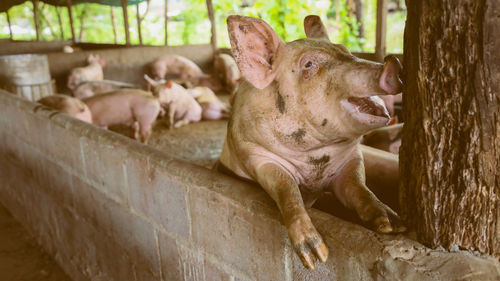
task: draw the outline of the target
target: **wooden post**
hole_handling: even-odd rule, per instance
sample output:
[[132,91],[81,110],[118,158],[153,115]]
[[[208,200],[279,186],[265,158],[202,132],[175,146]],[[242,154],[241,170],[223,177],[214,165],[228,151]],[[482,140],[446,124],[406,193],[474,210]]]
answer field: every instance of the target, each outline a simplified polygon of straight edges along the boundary
[[36,33],[36,41],[39,41],[40,39],[39,21],[38,16],[38,0],[32,0],[33,6],[34,21],[35,25]]
[[403,108],[404,127],[400,157],[400,198],[401,214],[409,227],[415,230],[419,241],[433,248],[441,246],[446,249],[457,250],[467,250],[500,257],[500,101],[499,96],[500,78],[500,40],[498,34],[500,7],[497,0],[470,1],[466,0],[444,0],[440,1],[407,1],[407,18],[404,37],[404,56],[405,84],[403,90]]
[[168,0],[165,0],[164,18],[164,29],[165,41],[164,45],[167,46],[168,44]]
[[376,34],[376,38],[375,57],[377,61],[382,62],[386,54],[386,29],[387,7],[387,0],[377,0],[377,13]]
[[211,43],[213,50],[214,54],[216,52],[217,48],[216,28],[215,21],[213,5],[212,0],[206,0],[206,2],[208,13],[209,18],[211,25]]
[[118,43],[118,39],[116,23],[114,11],[114,7],[112,6],[110,6],[111,19],[112,23],[114,38],[114,44],[116,44]]
[[363,11],[363,5],[362,0],[354,0],[355,9],[355,13],[358,24],[359,24],[358,29],[358,37],[360,38],[364,38],[364,30]]
[[127,0],[121,0],[123,14],[124,22],[125,33],[126,41],[126,45],[131,45],[130,39],[129,26],[127,8]]
[[67,2],[67,8],[70,21],[71,32],[72,36],[72,41],[74,45],[76,42],[75,32],[74,27],[74,23],[72,11],[72,2],[73,1],[69,0]]
[[143,45],[142,35],[141,24],[142,19],[140,15],[139,7],[139,3],[137,4],[136,5],[136,9],[137,27],[139,40],[139,44],[142,45]]
[[61,15],[60,12],[59,7],[55,6],[57,16],[58,20],[59,27],[61,40],[64,40],[64,32],[63,28]]
[[10,18],[8,10],[5,12],[7,19],[9,29],[10,39],[11,40],[13,40],[13,36],[11,24]]
[[80,15],[80,29],[78,39],[79,37],[79,42],[82,42],[83,40],[85,28],[85,16],[87,12],[87,4],[84,4],[84,9],[82,9],[82,13]]
[[49,20],[46,19],[43,12],[45,7],[43,2],[42,2],[39,7],[39,17],[40,25],[44,22],[45,22],[50,31],[51,35],[55,38],[57,38],[57,34],[56,33],[52,27],[52,26]]

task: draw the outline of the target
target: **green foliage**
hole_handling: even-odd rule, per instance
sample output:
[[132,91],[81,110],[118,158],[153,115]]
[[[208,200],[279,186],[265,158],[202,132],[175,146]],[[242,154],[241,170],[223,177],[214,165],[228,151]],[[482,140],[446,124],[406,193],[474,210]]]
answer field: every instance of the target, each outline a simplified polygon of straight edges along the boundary
[[[387,52],[392,53],[403,53],[404,29],[406,18],[406,7],[404,10],[398,11],[393,12],[388,14],[387,19],[387,33],[386,31]],[[405,1],[401,1],[401,6],[405,7],[404,2]]]
[[305,1],[296,1],[278,0],[274,1],[256,0],[252,8],[247,8],[245,15],[250,16],[258,17],[269,23],[280,37],[285,41],[295,40],[296,39],[305,36],[302,26],[304,17],[299,16],[309,14],[311,11]]
[[364,38],[363,49],[364,52],[375,52],[376,36],[376,22],[377,0],[363,0],[363,23],[365,28],[364,30],[365,34]]
[[[217,30],[220,40],[218,42],[220,47],[229,47],[229,40],[227,34],[226,18],[230,15],[236,14],[261,18],[270,24],[271,26],[284,41],[289,41],[305,37],[303,29],[303,20],[305,16],[314,12],[312,8],[315,1],[311,0],[294,1],[286,0],[276,0],[272,1],[268,0],[242,1],[220,0],[214,0],[216,15]],[[248,3],[253,2],[253,5],[242,6],[242,2]]]
[[[14,38],[16,40],[34,40],[36,37],[33,18],[32,7],[32,2],[25,2],[24,4],[12,7],[9,11],[10,18],[13,26]],[[9,34],[7,20],[5,13],[0,19],[0,30],[1,38],[9,38]]]
[[[268,22],[285,42],[305,37],[303,29],[303,18],[309,14],[317,14],[322,18],[333,42],[343,44],[353,51],[373,52],[375,48],[376,8],[376,0],[363,0],[363,10],[364,38],[360,38],[358,32],[359,24],[355,18],[350,16],[347,0],[213,0],[218,41],[219,47],[230,47],[226,22],[227,16],[235,14],[258,17]],[[210,40],[210,29],[205,0],[169,0],[169,7],[169,20],[168,35],[169,45],[198,44],[207,44]],[[107,43],[114,43],[115,41],[111,19],[111,7],[94,4],[80,4],[73,7],[74,22],[76,37],[84,42]],[[40,3],[40,12],[41,40],[50,40],[71,39],[71,33],[68,13],[65,7],[58,8]],[[142,22],[142,35],[144,44],[157,45],[164,45],[164,30],[163,5],[165,0],[151,0],[149,12]],[[9,12],[14,31],[14,40],[32,40],[36,38],[33,19],[32,4],[30,0],[20,5],[11,8]],[[404,8],[388,15],[387,22],[387,52],[402,52],[404,22],[407,14],[402,0],[389,0]],[[132,44],[139,44],[137,28],[136,6],[129,6],[127,10]],[[125,43],[124,24],[121,7],[114,7],[118,43]],[[5,14],[0,16],[0,38],[8,38],[9,34]],[[61,16],[64,38],[61,34],[57,14],[58,10]],[[140,4],[141,15],[143,15],[147,4],[144,2]],[[84,27],[80,37],[82,18]]]
[[176,17],[172,20],[183,22],[183,26],[181,35],[183,44],[201,43],[205,43],[210,41],[210,32],[208,14],[205,0],[191,0],[189,6],[185,9]]
[[258,17],[269,23],[280,37],[285,41],[289,41],[305,37],[303,26],[303,20],[307,15],[312,14],[320,15],[325,23],[329,32],[329,36],[334,42],[346,45],[349,48],[356,51],[361,51],[364,38],[358,38],[358,24],[356,19],[348,16],[348,9],[346,5],[346,0],[327,0],[323,1],[305,0],[277,0],[273,1],[265,0],[256,0],[251,7],[241,7],[241,1],[219,0],[214,0],[217,16],[218,32],[224,40],[219,40],[219,46],[224,47],[229,47],[229,42],[227,36],[227,28],[225,20],[230,14],[237,14],[249,16]]
[[335,4],[332,2],[331,8],[327,11],[327,18],[331,21],[332,18],[334,21],[336,32],[333,33],[334,42],[345,45],[349,49],[353,51],[362,51],[362,45],[364,41],[364,38],[359,38],[358,28],[360,24],[354,16],[352,17],[349,16],[349,8],[347,5],[347,0],[337,0]]

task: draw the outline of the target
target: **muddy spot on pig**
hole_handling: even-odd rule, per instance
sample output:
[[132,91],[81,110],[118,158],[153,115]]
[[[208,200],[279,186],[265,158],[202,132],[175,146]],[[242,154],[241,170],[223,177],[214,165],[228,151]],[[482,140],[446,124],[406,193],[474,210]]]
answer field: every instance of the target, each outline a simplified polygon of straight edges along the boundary
[[291,134],[291,136],[297,143],[301,143],[303,142],[303,138],[306,134],[306,131],[302,128],[299,129]]
[[330,156],[326,154],[319,158],[310,157],[309,159],[309,163],[313,165],[315,173],[315,180],[318,180],[324,177],[323,173],[327,165],[330,160]]
[[326,125],[328,120],[326,119],[327,118],[323,119],[321,126],[325,126]]
[[310,163],[314,165],[323,165],[327,164],[330,160],[330,156],[328,155],[323,155],[322,157],[318,158],[312,158],[312,156],[309,160],[309,164]]
[[276,106],[280,112],[281,113],[283,114],[285,111],[285,102],[282,96],[278,90],[276,102]]
[[247,32],[248,34],[248,29],[246,25],[244,25],[240,24],[239,27],[240,31],[241,31],[246,34]]

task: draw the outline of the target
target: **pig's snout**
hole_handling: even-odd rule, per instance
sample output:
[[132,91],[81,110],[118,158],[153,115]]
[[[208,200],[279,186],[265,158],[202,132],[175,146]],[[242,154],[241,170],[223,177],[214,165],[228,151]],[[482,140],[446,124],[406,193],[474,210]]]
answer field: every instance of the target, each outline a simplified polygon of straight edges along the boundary
[[394,95],[400,93],[402,90],[402,81],[400,77],[400,73],[402,69],[401,63],[397,57],[393,55],[390,55],[385,57],[383,66],[382,73],[379,79],[379,85],[381,89],[385,92],[390,95]]

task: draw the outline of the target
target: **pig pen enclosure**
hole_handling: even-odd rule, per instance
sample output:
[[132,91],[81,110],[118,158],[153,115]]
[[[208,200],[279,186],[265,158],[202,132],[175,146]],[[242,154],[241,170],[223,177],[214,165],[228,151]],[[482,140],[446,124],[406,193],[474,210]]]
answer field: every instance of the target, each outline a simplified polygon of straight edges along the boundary
[[[228,120],[202,121],[171,130],[166,119],[158,119],[146,146],[132,139],[133,131],[127,127],[116,126],[106,130],[78,120],[0,89],[0,203],[31,233],[36,241],[57,263],[72,280],[367,280],[500,280],[500,267],[496,253],[489,255],[459,247],[450,251],[440,247],[427,247],[416,241],[414,232],[395,235],[378,234],[360,225],[349,210],[333,207],[325,198],[307,212],[330,250],[329,259],[312,270],[305,269],[295,252],[276,204],[259,186],[212,170],[221,153],[227,130]],[[76,39],[59,42],[19,42],[0,39],[0,55],[31,53],[46,54],[55,89],[60,93],[67,92],[66,83],[68,74],[72,69],[83,65],[89,55],[97,54],[108,61],[103,73],[105,79],[128,82],[145,87],[144,73],[149,73],[149,65],[157,58],[167,54],[180,55],[193,61],[207,73],[213,73],[213,55],[230,50],[217,48],[212,0],[207,0],[207,14],[213,26],[210,44],[171,46],[132,46],[127,22],[125,45],[75,43]],[[377,34],[374,53],[353,53],[357,56],[374,61],[382,61],[385,55],[385,21],[388,1],[377,1]],[[392,195],[396,190],[378,190],[376,195],[399,211],[399,200]],[[41,1],[47,3],[71,7],[71,1]],[[60,52],[67,44],[78,50],[72,53]],[[139,1],[101,1],[136,5]],[[228,102],[228,93],[217,93],[221,101]],[[15,278],[6,272],[0,272],[0,279]]]

